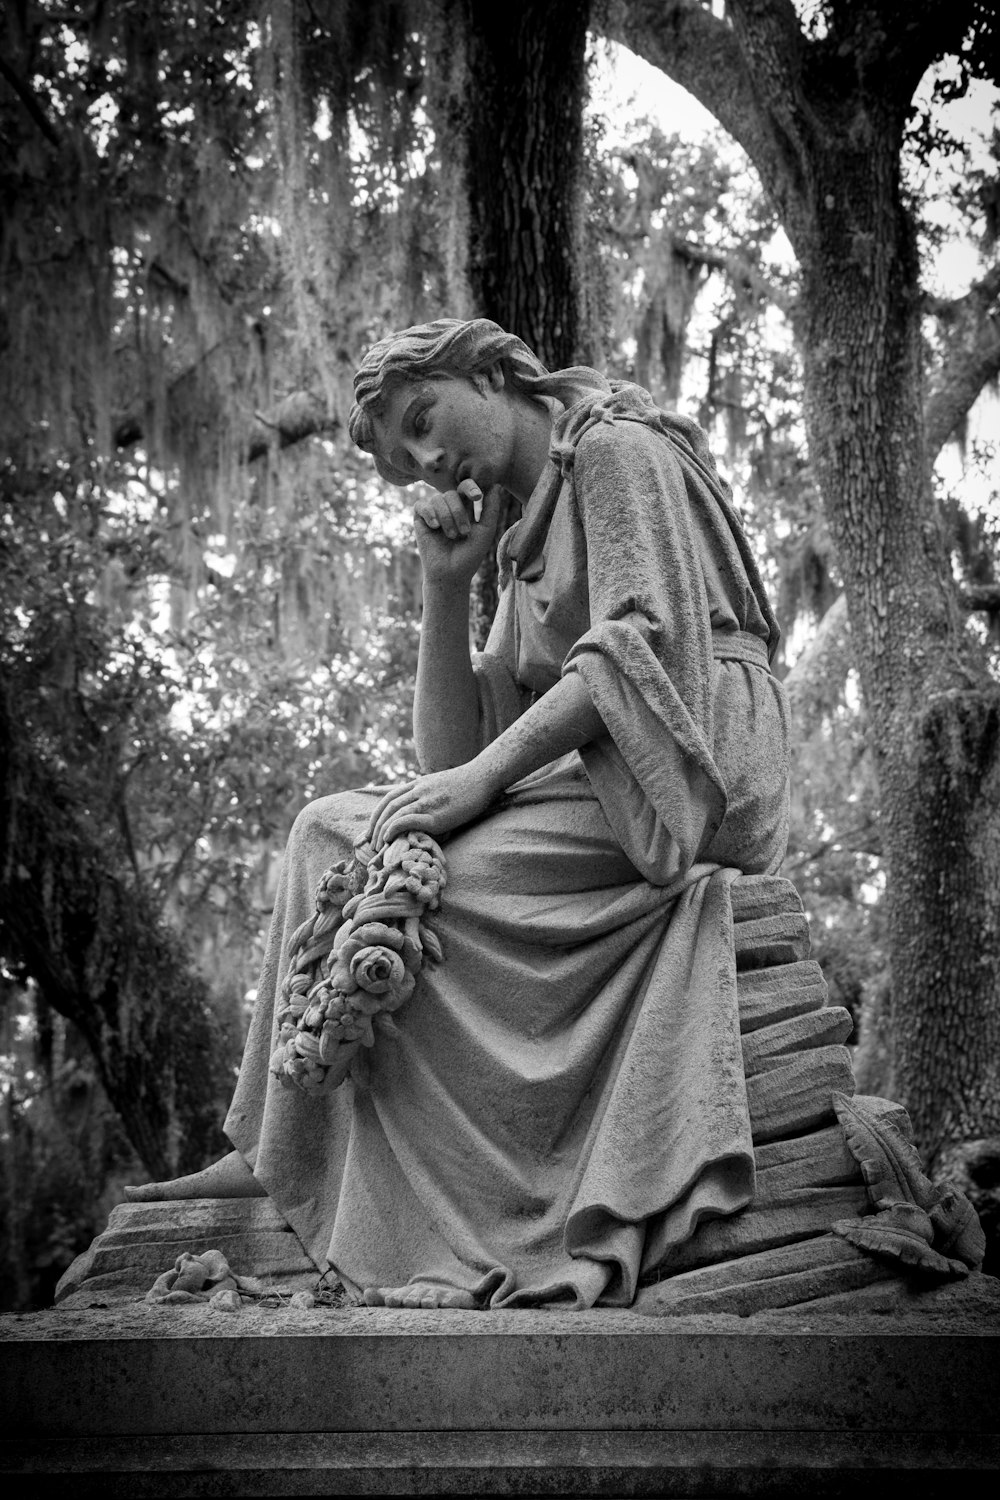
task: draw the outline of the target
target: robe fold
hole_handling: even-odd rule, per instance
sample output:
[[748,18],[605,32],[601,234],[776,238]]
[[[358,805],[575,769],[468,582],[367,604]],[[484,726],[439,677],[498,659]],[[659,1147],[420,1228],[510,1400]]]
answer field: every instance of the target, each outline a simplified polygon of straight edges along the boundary
[[424,971],[389,1033],[378,1033],[366,1079],[317,1098],[286,1090],[267,1071],[276,1036],[275,1003],[293,931],[311,914],[318,877],[362,834],[379,790],[340,794],[309,805],[296,821],[286,854],[256,1010],[226,1131],[315,1260],[360,1287],[426,1282],[468,1290],[487,1306],[630,1304],[640,1281],[707,1216],[735,1213],[753,1199],[753,1160],[738,1023],[729,886],[734,874],[776,870],[787,836],[787,717],[782,690],[767,667],[778,633],[742,530],[697,426],[659,411],[637,386],[603,386],[567,409],[554,425],[552,455],[522,519],[501,542],[502,599],[484,655],[475,662],[485,740],[493,738],[566,671],[582,675],[609,734],[523,779],[482,818],[444,840],[449,877],[435,921],[445,961]]

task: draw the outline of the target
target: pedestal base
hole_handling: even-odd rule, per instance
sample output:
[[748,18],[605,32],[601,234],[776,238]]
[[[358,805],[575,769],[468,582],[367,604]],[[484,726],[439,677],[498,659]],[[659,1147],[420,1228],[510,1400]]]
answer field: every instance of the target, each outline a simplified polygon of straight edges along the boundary
[[7,1434],[2,1459],[8,1494],[147,1495],[518,1493],[625,1495],[873,1495],[894,1478],[918,1482],[920,1495],[992,1494],[1000,1451],[995,1393],[1000,1366],[1000,1284],[976,1276],[888,1317],[795,1312],[663,1319],[628,1311],[471,1313],[421,1311],[248,1309],[230,1316],[203,1308],[128,1307],[113,1311],[36,1314],[4,1319],[0,1387]]

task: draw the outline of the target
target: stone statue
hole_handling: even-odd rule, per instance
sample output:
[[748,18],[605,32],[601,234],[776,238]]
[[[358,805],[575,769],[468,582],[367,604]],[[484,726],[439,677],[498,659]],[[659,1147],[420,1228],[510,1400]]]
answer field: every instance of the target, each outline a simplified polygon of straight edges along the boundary
[[[339,794],[308,805],[291,831],[251,1032],[225,1129],[236,1150],[204,1174],[128,1191],[131,1202],[268,1195],[320,1271],[329,1265],[371,1304],[455,1307],[632,1305],[641,1284],[804,1237],[767,1230],[759,1182],[803,1184],[822,1159],[823,1214],[808,1234],[866,1213],[863,1175],[834,1118],[834,1098],[853,1093],[842,1012],[814,1014],[823,997],[792,887],[775,879],[787,838],[787,709],[771,665],[779,633],[731,497],[696,423],[658,409],[645,390],[581,367],[548,373],[529,349],[490,321],[441,319],[376,343],[357,372],[350,433],[393,484],[423,483],[414,516],[423,573],[423,611],[413,728],[423,774],[404,785]],[[502,597],[484,654],[469,656],[469,593],[475,571],[498,543]],[[798,1130],[822,1137],[798,1179],[785,1137]],[[522,502],[521,520],[498,538],[505,494]],[[864,1260],[864,1236],[846,1236],[835,1255]],[[794,1091],[802,1048],[812,1052],[809,1090]],[[879,1129],[880,1112],[850,1118],[855,1138]]]

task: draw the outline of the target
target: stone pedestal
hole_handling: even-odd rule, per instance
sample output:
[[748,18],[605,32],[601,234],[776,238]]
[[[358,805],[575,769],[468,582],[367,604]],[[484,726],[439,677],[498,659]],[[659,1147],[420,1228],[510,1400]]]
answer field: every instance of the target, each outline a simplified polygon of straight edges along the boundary
[[629,1311],[468,1313],[254,1309],[231,1315],[202,1308],[135,1306],[107,1312],[54,1312],[0,1319],[4,1489],[14,1496],[512,1493],[579,1495],[885,1495],[902,1479],[921,1496],[984,1497],[995,1489],[1000,1328],[996,1281],[975,1276],[960,1296],[947,1289],[889,1317],[794,1313],[663,1319]]

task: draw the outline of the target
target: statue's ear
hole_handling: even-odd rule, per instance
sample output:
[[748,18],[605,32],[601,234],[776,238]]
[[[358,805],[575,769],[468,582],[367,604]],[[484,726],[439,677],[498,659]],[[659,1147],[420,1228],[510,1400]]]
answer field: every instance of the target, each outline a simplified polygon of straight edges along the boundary
[[487,370],[479,372],[470,378],[480,394],[485,395],[488,390],[498,391],[502,390],[505,384],[505,379],[502,365],[498,363]]

